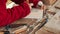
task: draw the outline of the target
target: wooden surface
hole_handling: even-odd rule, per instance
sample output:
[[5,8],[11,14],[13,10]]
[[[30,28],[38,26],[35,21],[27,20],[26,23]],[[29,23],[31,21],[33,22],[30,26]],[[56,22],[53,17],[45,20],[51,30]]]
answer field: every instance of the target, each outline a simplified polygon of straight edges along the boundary
[[0,34],[4,34],[4,32],[0,32]]
[[[31,24],[36,23],[37,19],[26,18],[22,18],[24,19],[21,19],[17,21],[16,21],[13,23],[11,24],[24,24],[33,25]],[[27,30],[27,26],[22,26],[24,27],[19,27],[10,29],[10,32],[14,33],[18,34],[16,33],[20,33]]]
[[31,25],[37,21],[37,19],[31,18],[25,18],[18,20],[11,24],[26,24]]
[[55,7],[55,8],[60,9],[60,3],[58,3]]
[[40,29],[34,34],[56,34],[53,32],[49,31],[43,28],[46,28],[44,27]]
[[[36,22],[36,19],[26,18],[22,18],[24,19],[21,19],[17,21],[16,21],[13,23],[12,24],[26,24],[31,25]],[[11,28],[9,29],[10,33],[17,33],[15,34],[20,33],[25,31],[26,33],[27,27],[28,26],[18,26],[20,27],[13,28]],[[1,27],[3,28],[0,28],[0,31],[4,31],[5,29],[5,27]],[[17,25],[13,26],[15,27]]]
[[49,5],[50,5],[54,4],[57,0],[43,0],[44,4]]
[[23,32],[27,30],[27,26],[23,26],[23,27],[15,29],[10,30],[11,34],[12,33],[18,34]]
[[[49,28],[51,28],[50,31],[54,32],[54,33],[60,33],[60,11],[55,14],[47,23],[45,26]],[[49,30],[49,29],[48,29]]]

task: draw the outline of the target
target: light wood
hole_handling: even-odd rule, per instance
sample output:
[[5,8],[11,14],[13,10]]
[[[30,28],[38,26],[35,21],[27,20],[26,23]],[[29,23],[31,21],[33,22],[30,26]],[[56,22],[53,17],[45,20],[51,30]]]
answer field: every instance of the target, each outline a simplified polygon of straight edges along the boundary
[[0,34],[4,34],[4,32],[0,32]]
[[48,5],[52,5],[58,0],[43,0],[44,3]]
[[58,3],[55,7],[55,8],[60,9],[60,3]]
[[27,30],[27,26],[25,26],[21,28],[14,31],[12,32],[16,34],[23,32]]

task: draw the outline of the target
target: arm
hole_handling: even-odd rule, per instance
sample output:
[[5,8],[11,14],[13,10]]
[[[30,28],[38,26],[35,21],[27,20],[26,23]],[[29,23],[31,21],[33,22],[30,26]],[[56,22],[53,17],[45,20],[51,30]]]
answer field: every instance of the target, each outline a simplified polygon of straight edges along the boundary
[[7,16],[6,8],[6,4],[7,0],[0,0],[0,26],[4,25],[3,21],[4,23]]
[[[14,7],[11,9],[6,9],[6,1],[1,0],[0,3],[0,27],[7,25],[13,22],[26,16],[30,13],[30,9],[28,5],[26,3],[22,3],[22,5],[21,4],[18,6]],[[25,5],[24,7],[21,6]]]

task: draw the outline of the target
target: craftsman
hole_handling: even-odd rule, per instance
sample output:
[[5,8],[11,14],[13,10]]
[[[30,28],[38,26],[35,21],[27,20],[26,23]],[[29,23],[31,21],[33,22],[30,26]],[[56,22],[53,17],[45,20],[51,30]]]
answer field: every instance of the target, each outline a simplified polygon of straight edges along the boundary
[[26,16],[30,13],[30,9],[29,5],[24,1],[26,0],[11,0],[17,4],[19,5],[17,6],[13,6],[15,7],[9,8],[7,10],[6,5],[7,0],[0,0],[0,27],[8,25],[19,19],[20,19]]

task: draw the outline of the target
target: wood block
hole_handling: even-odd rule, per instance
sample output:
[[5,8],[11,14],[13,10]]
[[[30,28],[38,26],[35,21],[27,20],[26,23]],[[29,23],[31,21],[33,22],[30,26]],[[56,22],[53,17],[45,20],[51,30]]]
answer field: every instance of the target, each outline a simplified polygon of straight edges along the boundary
[[34,19],[32,18],[37,19],[42,19],[43,17],[43,10],[36,8],[32,8],[31,13],[27,16],[24,18],[31,18]]

